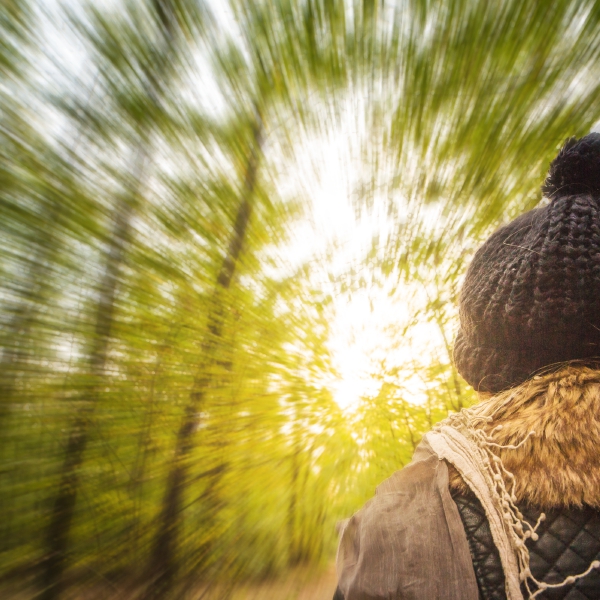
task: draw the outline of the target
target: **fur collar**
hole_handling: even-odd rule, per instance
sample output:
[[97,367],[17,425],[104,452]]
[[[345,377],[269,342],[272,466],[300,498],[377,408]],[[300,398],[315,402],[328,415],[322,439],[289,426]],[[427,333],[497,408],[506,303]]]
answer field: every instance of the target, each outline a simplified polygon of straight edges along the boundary
[[[557,372],[535,377],[521,385],[486,399],[469,410],[475,415],[491,417],[485,428],[499,445],[517,445],[531,431],[536,431],[534,435],[518,449],[499,449],[498,453],[506,469],[515,476],[517,502],[530,504],[543,509],[589,505],[600,508],[600,370],[570,366]],[[466,485],[456,470],[450,468],[450,487],[456,489],[464,489]]]

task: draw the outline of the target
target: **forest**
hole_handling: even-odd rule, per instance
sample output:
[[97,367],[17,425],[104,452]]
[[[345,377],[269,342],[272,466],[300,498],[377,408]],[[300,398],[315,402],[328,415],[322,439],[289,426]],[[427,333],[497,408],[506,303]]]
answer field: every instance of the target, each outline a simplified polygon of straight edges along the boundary
[[478,399],[451,364],[460,283],[474,250],[495,228],[543,201],[539,187],[551,159],[567,137],[586,134],[600,117],[600,3],[591,0],[103,0],[5,0],[0,9],[0,597],[49,600],[127,598],[139,600],[241,598],[243,586],[294,579],[296,587],[255,597],[296,600],[301,587],[332,567],[337,541],[336,525],[372,497],[377,484],[407,463],[422,435],[437,422]]

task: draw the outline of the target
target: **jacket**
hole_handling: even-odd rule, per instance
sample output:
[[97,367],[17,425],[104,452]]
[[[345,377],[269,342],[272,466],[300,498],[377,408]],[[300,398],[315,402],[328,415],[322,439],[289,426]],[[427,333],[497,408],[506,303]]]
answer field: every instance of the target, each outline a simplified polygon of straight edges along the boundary
[[[337,560],[339,584],[335,600],[418,600],[428,598],[473,600],[492,598],[566,598],[570,600],[600,597],[600,575],[593,560],[600,560],[600,372],[583,367],[570,367],[532,379],[522,385],[486,399],[467,411],[470,423],[475,423],[475,438],[486,440],[502,467],[502,482],[492,483],[509,495],[510,512],[523,518],[515,525],[530,530],[521,551],[501,506],[499,510],[506,530],[503,549],[493,510],[480,504],[481,490],[474,490],[472,479],[434,449],[437,433],[427,434],[410,464],[380,485],[374,498],[350,519],[341,536]],[[436,427],[451,432],[458,418],[451,418],[447,424]],[[547,520],[535,525],[541,512],[547,513]],[[559,587],[543,587],[564,583]]]

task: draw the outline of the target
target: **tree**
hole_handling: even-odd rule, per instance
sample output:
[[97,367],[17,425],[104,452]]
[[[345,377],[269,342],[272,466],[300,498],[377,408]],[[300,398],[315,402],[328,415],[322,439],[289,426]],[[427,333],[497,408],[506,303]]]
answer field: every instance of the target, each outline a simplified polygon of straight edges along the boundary
[[198,415],[203,408],[206,394],[213,383],[212,371],[220,359],[219,354],[225,311],[234,308],[227,305],[225,295],[231,286],[239,258],[244,246],[253,206],[259,159],[262,148],[263,126],[260,114],[257,110],[257,119],[252,128],[251,147],[248,152],[248,159],[241,196],[226,251],[214,285],[212,296],[208,304],[206,333],[201,345],[200,364],[190,394],[190,399],[176,438],[173,462],[170,468],[151,561],[151,571],[156,577],[154,585],[149,588],[151,596],[159,598],[170,592],[176,577],[180,522],[183,509],[182,504],[183,494],[186,486],[189,456],[194,447],[193,436],[198,420]]
[[[124,105],[125,113],[133,126],[134,142],[131,148],[130,174],[122,192],[116,200],[111,217],[112,227],[103,259],[102,273],[98,288],[93,332],[86,351],[89,383],[74,414],[65,450],[65,457],[47,531],[47,543],[43,578],[44,600],[55,600],[61,596],[66,561],[67,546],[79,488],[79,472],[88,442],[90,425],[104,384],[113,324],[117,290],[132,232],[132,222],[142,202],[142,188],[150,157],[152,120],[143,114],[131,112],[132,106]],[[93,13],[94,25],[87,33],[100,59],[106,62],[99,64],[106,88],[116,93],[115,102],[126,100],[121,95],[116,75],[128,77],[132,88],[141,71],[141,84],[134,88],[138,100],[155,112],[161,110],[161,99],[176,60],[178,40],[183,27],[187,26],[181,4],[177,4],[155,0],[148,6],[146,16],[133,6],[129,7],[131,23],[110,23],[98,12]],[[149,26],[154,35],[149,39],[138,36]],[[139,49],[143,51],[135,56],[131,52]]]
[[[82,75],[75,77],[69,64],[55,88],[35,70],[44,26],[21,0],[0,8],[0,29],[6,42],[0,49],[0,274],[0,423],[3,433],[0,496],[3,508],[1,570],[22,578],[42,567],[46,598],[58,598],[68,581],[101,595],[174,595],[200,583],[222,598],[242,579],[268,577],[331,558],[335,545],[334,522],[359,507],[379,481],[407,462],[423,434],[437,421],[476,399],[451,365],[452,340],[461,277],[478,240],[504,220],[541,202],[537,187],[557,146],[569,135],[585,133],[598,115],[598,10],[595,2],[446,0],[438,3],[328,0],[236,1],[219,4],[211,16],[200,0],[134,0],[108,8],[94,5],[70,21],[81,41]],[[350,195],[359,220],[378,222],[369,252],[348,261],[335,244],[317,258],[310,239],[302,239],[307,255],[299,267],[284,249],[299,216],[307,218],[318,169],[302,171],[302,180],[286,187],[320,144],[333,138],[339,148],[349,146]],[[333,400],[334,362],[329,343],[338,300],[367,290],[373,303],[383,294],[396,309],[385,329],[385,360],[372,363],[376,391],[364,395],[355,413],[342,411]]]

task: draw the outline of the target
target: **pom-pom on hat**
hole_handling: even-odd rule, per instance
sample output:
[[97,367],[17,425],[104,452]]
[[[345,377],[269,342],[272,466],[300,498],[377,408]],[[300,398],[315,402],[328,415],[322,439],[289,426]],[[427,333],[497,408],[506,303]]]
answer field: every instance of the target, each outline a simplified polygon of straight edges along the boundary
[[467,273],[460,299],[460,327],[455,343],[454,358],[457,369],[476,390],[494,393],[522,383],[538,371],[556,364],[577,360],[596,364],[600,363],[600,133],[592,133],[578,140],[568,140],[550,166],[542,191],[550,200],[549,205],[529,211],[495,232],[476,253]]

